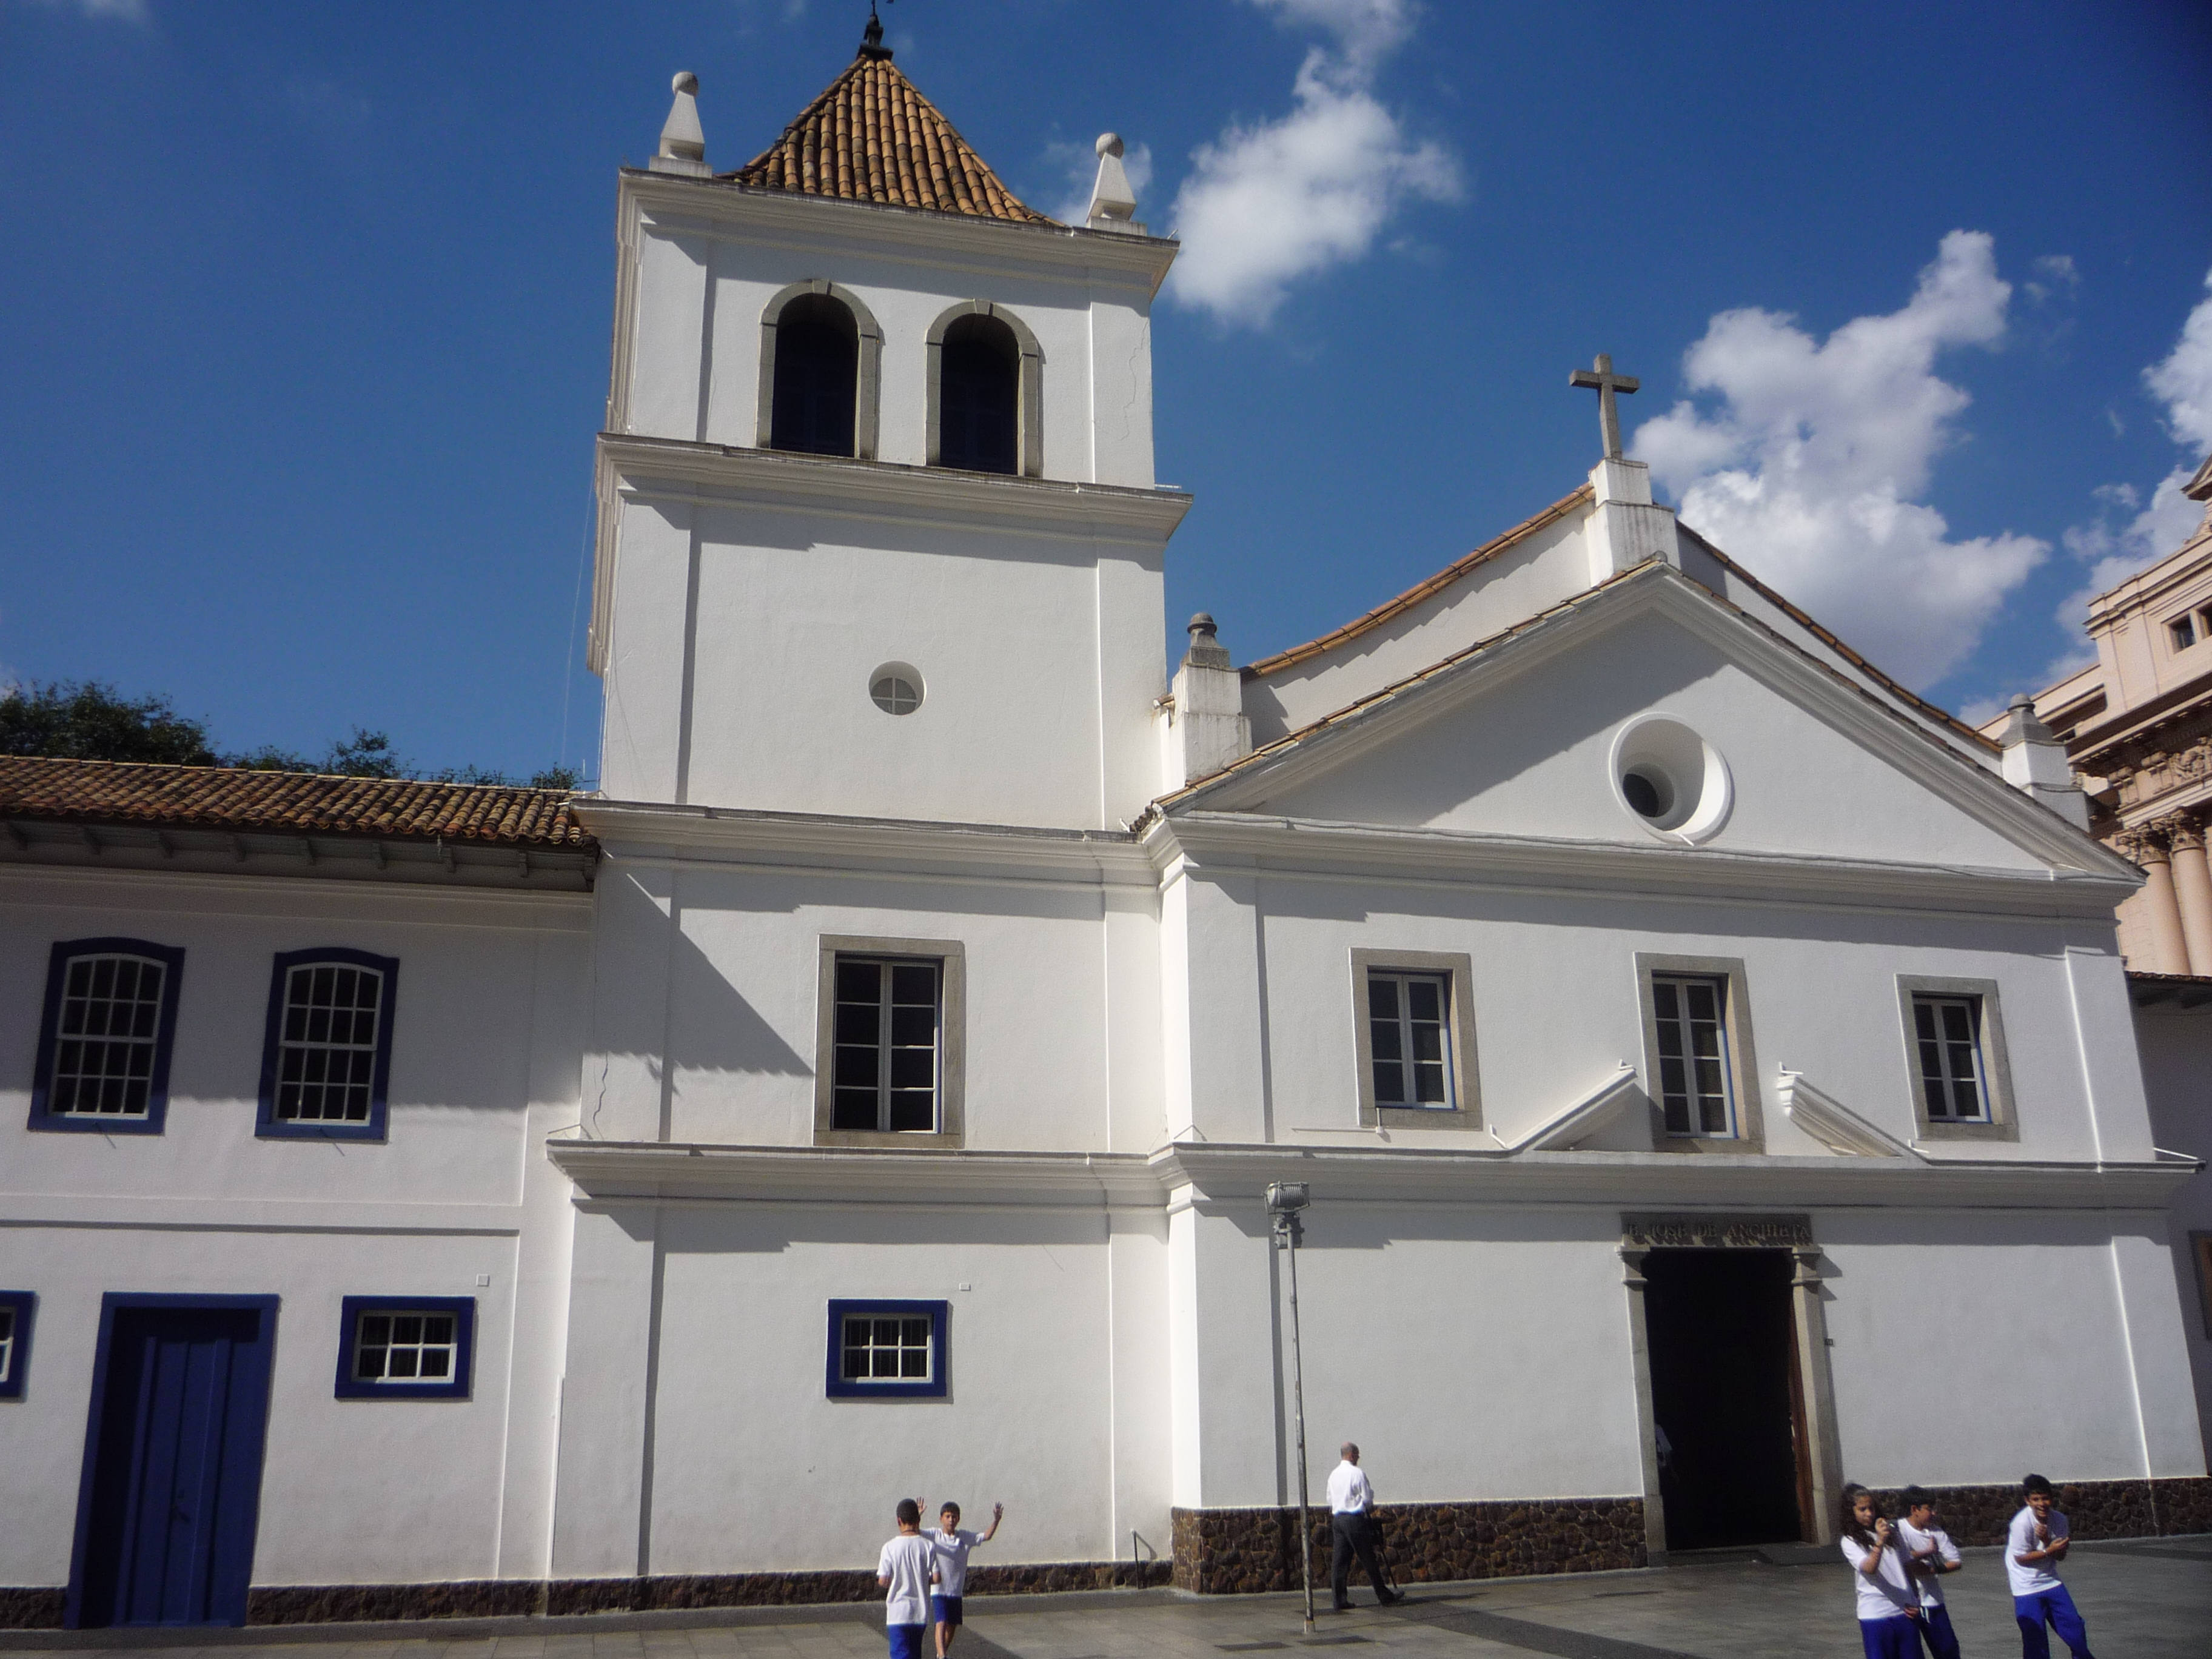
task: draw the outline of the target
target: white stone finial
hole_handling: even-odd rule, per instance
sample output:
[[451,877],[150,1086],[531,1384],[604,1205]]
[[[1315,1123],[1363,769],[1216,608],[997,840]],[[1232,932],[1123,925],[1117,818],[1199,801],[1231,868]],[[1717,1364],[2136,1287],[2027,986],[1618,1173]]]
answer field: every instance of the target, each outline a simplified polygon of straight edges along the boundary
[[690,71],[682,71],[672,76],[673,101],[660,137],[659,147],[650,165],[653,171],[702,177],[710,175],[704,157],[704,138],[696,108],[697,76]]
[[1094,144],[1100,163],[1085,222],[1091,229],[1139,234],[1146,234],[1146,226],[1133,220],[1136,203],[1121,161],[1126,147],[1118,133],[1102,133]]

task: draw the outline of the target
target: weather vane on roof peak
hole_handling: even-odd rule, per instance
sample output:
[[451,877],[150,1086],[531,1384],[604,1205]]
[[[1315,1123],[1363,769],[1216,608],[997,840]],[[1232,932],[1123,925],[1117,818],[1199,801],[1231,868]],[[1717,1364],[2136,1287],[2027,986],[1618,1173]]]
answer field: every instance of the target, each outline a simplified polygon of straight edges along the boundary
[[[883,46],[883,28],[878,12],[878,0],[870,0],[871,16],[864,30],[861,55],[888,59],[892,56],[890,50]],[[883,3],[891,3],[893,0],[883,0]]]

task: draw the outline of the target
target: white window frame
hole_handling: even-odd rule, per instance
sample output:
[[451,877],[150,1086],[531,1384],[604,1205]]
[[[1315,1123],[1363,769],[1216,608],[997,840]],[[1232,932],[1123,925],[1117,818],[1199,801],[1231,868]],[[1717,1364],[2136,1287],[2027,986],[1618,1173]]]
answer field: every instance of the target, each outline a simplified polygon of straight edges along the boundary
[[[1355,948],[1350,952],[1357,1099],[1359,1123],[1369,1127],[1474,1129],[1482,1127],[1472,986],[1472,957],[1465,953]],[[1444,1060],[1447,1100],[1442,1106],[1380,1101],[1376,1082],[1370,994],[1370,978],[1377,974],[1395,977],[1436,978],[1444,981]]]
[[[1654,1150],[1673,1152],[1760,1153],[1765,1151],[1762,1086],[1756,1060],[1747,976],[1741,959],[1639,952],[1634,957],[1645,1050],[1644,1085],[1650,1103]],[[1658,981],[1714,981],[1721,991],[1720,1026],[1728,1127],[1723,1131],[1708,1130],[1698,1121],[1686,1132],[1669,1129],[1665,1117],[1662,1043],[1656,985]]]
[[[461,1353],[461,1316],[450,1310],[427,1308],[362,1309],[357,1315],[352,1345],[353,1361],[352,1381],[364,1387],[415,1387],[428,1384],[450,1385],[457,1382]],[[407,1344],[390,1340],[381,1344],[370,1344],[366,1338],[370,1320],[398,1321],[410,1318],[426,1321],[443,1319],[447,1324],[447,1340],[435,1343],[424,1340]],[[393,1376],[388,1369],[389,1355],[398,1349],[413,1352],[419,1369],[410,1376]],[[363,1374],[363,1357],[373,1349],[386,1355],[386,1370],[374,1376]],[[426,1375],[419,1368],[423,1355],[442,1352],[447,1365],[443,1374]]]
[[[818,942],[815,1145],[954,1148],[963,1146],[964,1121],[964,950],[958,941],[863,936],[823,936]],[[938,969],[938,1000],[935,1124],[932,1130],[894,1130],[880,1127],[866,1130],[835,1127],[836,1051],[837,968],[840,962],[856,959],[888,963],[928,963]],[[888,1077],[879,1071],[878,1090],[888,1087]]]
[[[1998,987],[1994,980],[1949,976],[1899,975],[1897,981],[1902,1036],[1905,1078],[1918,1140],[2015,1140],[2019,1139]],[[1979,1120],[1936,1116],[1929,1109],[1920,1055],[1917,1008],[1922,999],[1970,1002],[1978,1012],[1977,1043],[1982,1097],[1987,1117]]]
[[[128,950],[102,950],[70,957],[65,969],[54,1040],[55,1050],[47,1077],[47,1111],[52,1116],[88,1122],[116,1121],[141,1125],[155,1116],[164,1035],[162,1015],[172,965],[163,961]],[[73,1048],[80,1054],[95,1045],[104,1052],[121,1047],[134,1054],[143,1051],[145,1077],[125,1073],[124,1081],[138,1083],[147,1093],[138,1108],[112,1112],[74,1103],[64,1109],[52,1104],[64,1080],[64,1048]],[[135,994],[128,1006],[144,1013],[150,1030],[143,1035],[135,1030],[118,1036],[110,1029],[96,1035],[69,1030],[71,1005],[79,1003],[88,1008],[95,1000],[111,1011],[119,1004],[112,994],[95,998],[89,985],[81,996],[69,983],[82,971],[90,981],[102,963],[130,963],[137,972],[133,983],[142,986],[149,969],[156,978],[153,995]],[[110,1075],[86,1073],[81,1066],[69,1074],[77,1099],[83,1098],[83,1079],[90,1077],[95,1097]]]

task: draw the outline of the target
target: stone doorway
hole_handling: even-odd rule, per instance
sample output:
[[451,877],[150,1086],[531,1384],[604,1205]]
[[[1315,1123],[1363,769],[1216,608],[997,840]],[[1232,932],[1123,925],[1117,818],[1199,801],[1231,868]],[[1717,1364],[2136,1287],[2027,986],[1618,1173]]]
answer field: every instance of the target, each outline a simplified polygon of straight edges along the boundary
[[1649,1253],[1643,1265],[1653,1418],[1664,1439],[1660,1473],[1668,1548],[1681,1550],[1801,1540],[1805,1536],[1799,1449],[1805,1443],[1791,1331],[1790,1255],[1779,1250],[1660,1249]]
[[[1646,1553],[1652,1565],[1664,1564],[1668,1551],[1799,1539],[1821,1544],[1834,1540],[1841,1471],[1826,1331],[1821,1255],[1807,1216],[1728,1213],[1624,1215],[1621,1246],[1643,1450]],[[1661,1430],[1669,1453],[1662,1473]]]

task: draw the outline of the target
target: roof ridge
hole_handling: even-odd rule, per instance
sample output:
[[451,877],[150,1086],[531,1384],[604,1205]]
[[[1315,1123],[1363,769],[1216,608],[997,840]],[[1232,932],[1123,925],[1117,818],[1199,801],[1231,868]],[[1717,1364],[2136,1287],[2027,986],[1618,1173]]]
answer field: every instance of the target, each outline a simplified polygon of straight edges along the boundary
[[576,792],[522,782],[498,783],[471,781],[302,771],[285,769],[148,761],[117,761],[91,757],[47,756],[0,755],[0,767],[18,763],[201,774],[214,778],[289,780],[313,780],[350,786],[389,785],[457,790],[478,790],[545,794],[565,799]]
[[944,115],[890,59],[865,51],[803,109],[770,145],[744,166],[718,176],[742,185],[945,212],[967,216],[1057,227],[1059,222],[1023,204]]
[[1393,618],[1456,582],[1468,572],[1507,550],[1522,538],[1557,520],[1594,496],[1594,487],[1586,481],[1566,496],[1482,544],[1391,599],[1322,636],[1258,660],[1239,671],[1245,679],[1259,678],[1327,652]]

